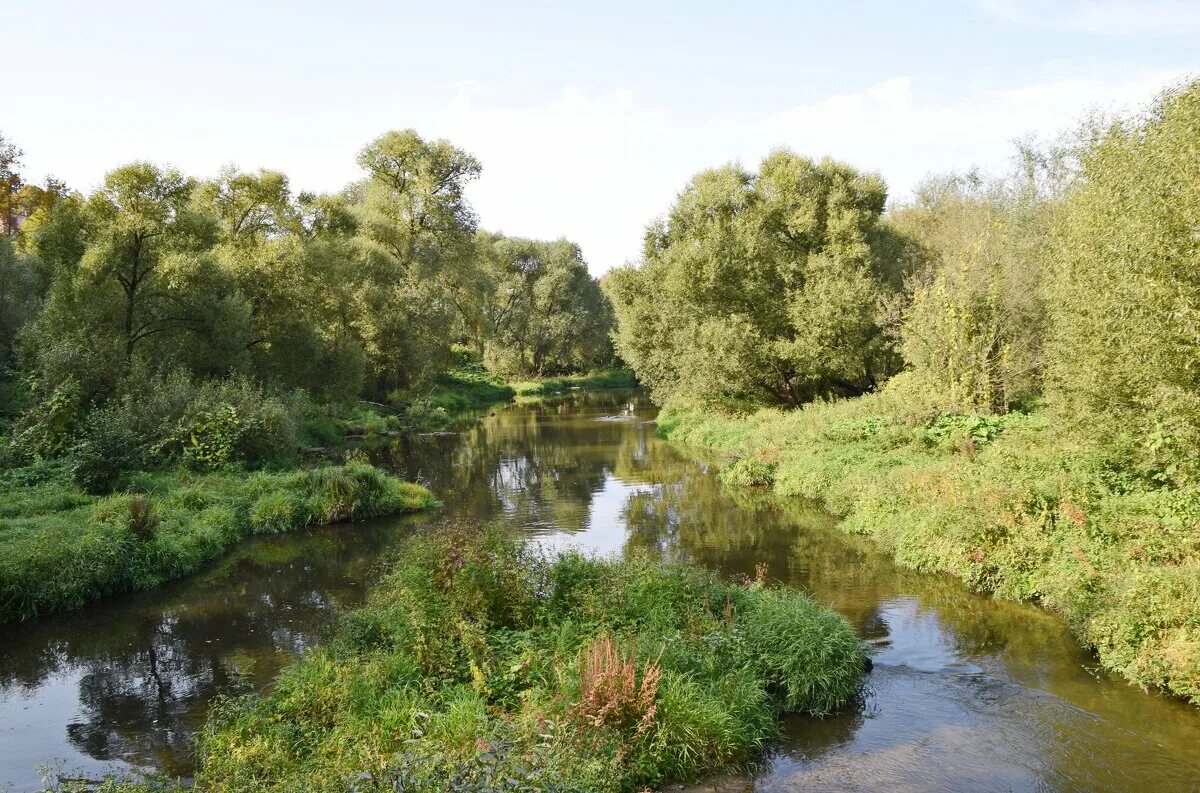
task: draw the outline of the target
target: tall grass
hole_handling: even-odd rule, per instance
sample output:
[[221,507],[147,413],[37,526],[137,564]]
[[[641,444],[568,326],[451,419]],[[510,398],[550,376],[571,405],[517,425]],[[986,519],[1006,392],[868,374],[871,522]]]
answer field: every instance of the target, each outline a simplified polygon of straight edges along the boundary
[[999,416],[948,415],[925,403],[901,375],[879,394],[791,411],[765,410],[741,417],[699,412],[665,411],[658,431],[675,443],[721,457],[723,479],[732,484],[767,486],[782,495],[813,499],[842,516],[845,530],[872,536],[906,568],[953,573],[974,588],[1004,597],[1038,603],[1065,617],[1078,636],[1098,653],[1102,664],[1142,686],[1158,688],[1200,703],[1200,491],[1195,488],[1165,488],[1142,480],[1058,429],[1040,412]]
[[599,390],[629,388],[635,387],[637,383],[632,370],[626,369],[591,372],[585,374],[550,377],[534,381],[514,382],[510,384],[518,397],[552,396],[566,393],[572,390]]
[[792,591],[771,591],[758,584],[727,584],[700,570],[639,559],[599,560],[574,554],[545,558],[500,535],[451,532],[411,541],[366,607],[343,618],[334,640],[286,668],[269,695],[222,701],[199,741],[198,787],[215,791],[250,790],[529,790],[621,791],[685,779],[754,760],[777,734],[777,718],[787,710],[824,715],[854,697],[861,680],[864,653],[845,621]]
[[295,531],[304,527],[425,509],[438,503],[425,488],[397,480],[368,464],[351,464],[282,473],[197,473],[185,472],[134,475],[129,493],[94,498],[63,479],[24,484],[10,472],[0,495],[0,621],[19,620],[46,613],[76,608],[105,595],[150,588],[193,572],[248,535]]

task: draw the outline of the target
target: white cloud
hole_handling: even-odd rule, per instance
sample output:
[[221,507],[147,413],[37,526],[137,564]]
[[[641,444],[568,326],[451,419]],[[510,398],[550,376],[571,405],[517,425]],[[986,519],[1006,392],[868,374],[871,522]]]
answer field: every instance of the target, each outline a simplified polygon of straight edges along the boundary
[[921,100],[911,78],[897,77],[853,94],[837,95],[817,103],[798,107],[770,116],[763,125],[768,138],[807,154],[829,154],[862,167],[882,171],[895,195],[903,195],[924,173],[977,166],[993,170],[1003,167],[1013,152],[1013,140],[1031,134],[1047,139],[1075,125],[1091,108],[1120,113],[1138,108],[1165,86],[1180,79],[1182,71],[1145,71],[1116,81],[1094,78],[1063,78],[1007,89],[984,89],[952,102]]
[[158,105],[150,115],[137,97],[109,100],[120,112],[98,100],[68,106],[81,117],[100,119],[89,133],[93,145],[85,145],[79,128],[58,123],[53,99],[33,97],[12,117],[27,124],[4,130],[31,151],[26,161],[32,178],[51,171],[80,187],[95,186],[104,170],[137,157],[174,163],[195,176],[214,175],[222,163],[233,161],[246,168],[271,167],[292,175],[296,188],[333,190],[358,177],[353,155],[371,136],[390,128],[415,127],[426,137],[446,137],[483,161],[483,177],[468,192],[485,228],[544,239],[565,236],[580,243],[595,274],[639,256],[644,225],[663,212],[694,173],[737,158],[751,167],[774,147],[783,146],[812,157],[830,155],[884,175],[894,196],[903,196],[927,172],[975,167],[1003,169],[1012,155],[1012,139],[1032,133],[1052,137],[1097,103],[1115,109],[1140,105],[1182,74],[1169,71],[1127,70],[1116,80],[1103,75],[1058,76],[1022,86],[980,89],[952,98],[935,95],[936,85],[900,76],[811,103],[789,105],[783,97],[776,112],[736,116],[718,102],[685,118],[644,102],[633,90],[587,92],[568,87],[549,102],[522,105],[496,100],[482,84],[465,84],[434,107],[415,105],[398,97],[297,114],[294,110],[264,111],[251,117],[234,111],[197,114],[187,101]]
[[638,256],[643,226],[668,208],[675,195],[695,172],[738,158],[751,167],[774,147],[785,146],[810,157],[832,156],[884,174],[894,196],[903,197],[926,173],[979,166],[992,172],[1006,168],[1014,152],[1013,140],[1033,133],[1045,139],[1073,126],[1092,107],[1120,113],[1138,107],[1182,74],[1175,71],[1142,71],[1114,81],[1096,77],[1065,77],[1012,88],[980,90],[952,101],[927,99],[910,77],[894,77],[862,90],[756,117],[683,120],[639,103],[633,93],[624,90],[592,95],[568,88],[555,101],[539,107],[491,107],[475,86],[464,89],[430,129],[479,156],[485,172],[470,194],[485,226],[521,236],[547,237],[566,236],[580,243],[596,274]]
[[1200,32],[1200,5],[1193,0],[1076,0],[1055,3],[1030,0],[980,0],[980,6],[999,17],[1022,24],[1040,27],[1073,29],[1090,33],[1110,35],[1192,35]]

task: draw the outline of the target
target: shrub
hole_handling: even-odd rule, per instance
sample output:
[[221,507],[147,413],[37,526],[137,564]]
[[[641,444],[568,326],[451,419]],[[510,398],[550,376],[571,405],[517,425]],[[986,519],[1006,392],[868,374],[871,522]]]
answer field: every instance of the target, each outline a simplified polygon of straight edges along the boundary
[[75,380],[69,378],[61,382],[42,398],[32,400],[32,407],[19,418],[14,428],[10,451],[16,459],[25,462],[32,462],[64,456],[69,450],[83,412],[81,401],[81,388]]
[[117,488],[131,471],[138,469],[145,463],[145,455],[139,439],[120,414],[108,409],[97,409],[87,416],[80,439],[72,450],[73,467],[72,474],[74,481],[87,492],[97,494],[110,492]]
[[544,558],[508,536],[459,528],[410,540],[365,607],[341,618],[333,641],[285,668],[271,694],[228,700],[215,707],[201,739],[197,785],[212,791],[255,789],[455,790],[504,789],[620,791],[691,778],[755,758],[777,734],[776,718],[787,710],[823,715],[854,696],[860,684],[864,655],[845,621],[793,592],[726,584],[700,569],[636,559],[601,560],[574,554]]
[[414,511],[439,505],[422,486],[402,482],[368,465],[357,463],[345,466],[280,474],[208,473],[139,474],[128,477],[131,492],[96,499],[72,484],[62,471],[50,479],[29,484],[10,474],[0,489],[0,534],[4,539],[4,552],[0,554],[0,622],[74,608],[105,595],[149,588],[195,571],[250,534],[292,531],[308,525]]
[[1166,91],[1145,114],[1131,120],[1099,126],[1077,151],[1082,178],[1072,185],[1053,221],[1047,252],[1053,269],[1046,295],[1052,318],[1047,350],[1049,404],[1076,433],[1104,446],[1113,461],[1133,461],[1148,479],[1173,485],[1200,482],[1200,398],[1200,369],[1194,365],[1198,351],[1200,300],[1196,229],[1200,227],[1200,157],[1195,146],[1200,129],[1200,80]]

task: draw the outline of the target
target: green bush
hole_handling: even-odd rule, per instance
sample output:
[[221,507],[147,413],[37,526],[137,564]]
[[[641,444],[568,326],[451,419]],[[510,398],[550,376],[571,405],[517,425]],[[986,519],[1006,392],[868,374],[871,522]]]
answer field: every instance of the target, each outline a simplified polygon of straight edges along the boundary
[[9,452],[17,461],[28,463],[65,456],[73,444],[73,439],[83,415],[80,386],[75,380],[67,378],[41,397],[33,400],[31,408],[20,416],[13,429]]
[[89,414],[84,424],[80,439],[72,450],[71,457],[73,461],[72,475],[75,482],[88,493],[99,494],[110,492],[118,488],[129,473],[143,466],[146,461],[144,452],[139,439],[120,414],[107,409],[98,409]]
[[1116,463],[1131,461],[1148,480],[1186,486],[1200,481],[1200,368],[1193,365],[1200,348],[1200,273],[1196,235],[1200,224],[1200,155],[1195,144],[1200,131],[1200,80],[1167,91],[1140,117],[1101,126],[1076,151],[1082,176],[1072,184],[1054,218],[1046,253],[1052,267],[1046,295],[1051,317],[1047,351],[1049,404],[1071,430],[1101,445]]
[[622,791],[696,777],[758,758],[777,734],[777,718],[786,711],[825,715],[853,698],[861,682],[864,652],[844,620],[795,592],[724,583],[702,570],[638,559],[600,560],[573,554],[547,558],[498,533],[463,530],[412,539],[364,608],[343,617],[332,642],[285,668],[271,694],[223,701],[215,707],[199,743],[198,786],[208,790],[476,790],[480,789]]
[[20,484],[10,473],[0,494],[0,623],[75,608],[105,595],[149,588],[191,573],[250,534],[290,532],[308,526],[433,508],[439,504],[425,488],[398,480],[364,463],[279,474],[218,472],[202,475],[186,472],[129,475],[130,492],[97,499],[67,481],[65,475],[33,484]]
[[177,454],[186,465],[202,470],[218,468],[239,462],[255,466],[294,459],[297,447],[297,410],[280,399],[265,393],[250,381],[235,380],[218,383],[202,383],[179,416],[170,434],[160,440],[160,447],[170,455]]

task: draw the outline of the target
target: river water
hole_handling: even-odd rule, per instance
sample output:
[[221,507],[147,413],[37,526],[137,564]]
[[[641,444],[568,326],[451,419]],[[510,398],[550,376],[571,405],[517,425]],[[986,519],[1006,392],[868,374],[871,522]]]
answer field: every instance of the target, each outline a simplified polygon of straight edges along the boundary
[[263,688],[292,656],[318,641],[338,612],[361,602],[388,551],[416,528],[440,521],[506,521],[551,546],[575,545],[610,554],[638,547],[740,576],[765,563],[769,577],[800,588],[842,613],[869,644],[874,663],[861,704],[826,720],[794,719],[786,723],[785,738],[757,773],[696,788],[772,791],[1179,791],[1200,790],[1200,709],[1143,691],[1097,669],[1095,658],[1078,648],[1062,621],[1036,609],[973,595],[952,579],[900,571],[865,540],[837,532],[828,516],[803,505],[721,488],[709,466],[692,461],[654,436],[654,408],[637,393],[603,393],[497,408],[459,434],[404,439],[370,449],[377,461],[430,486],[446,505],[440,513],[252,540],[203,574],[147,593],[118,597],[69,614],[0,628],[0,790],[38,790],[38,765],[72,779],[138,766],[189,775],[191,738],[214,694]]

